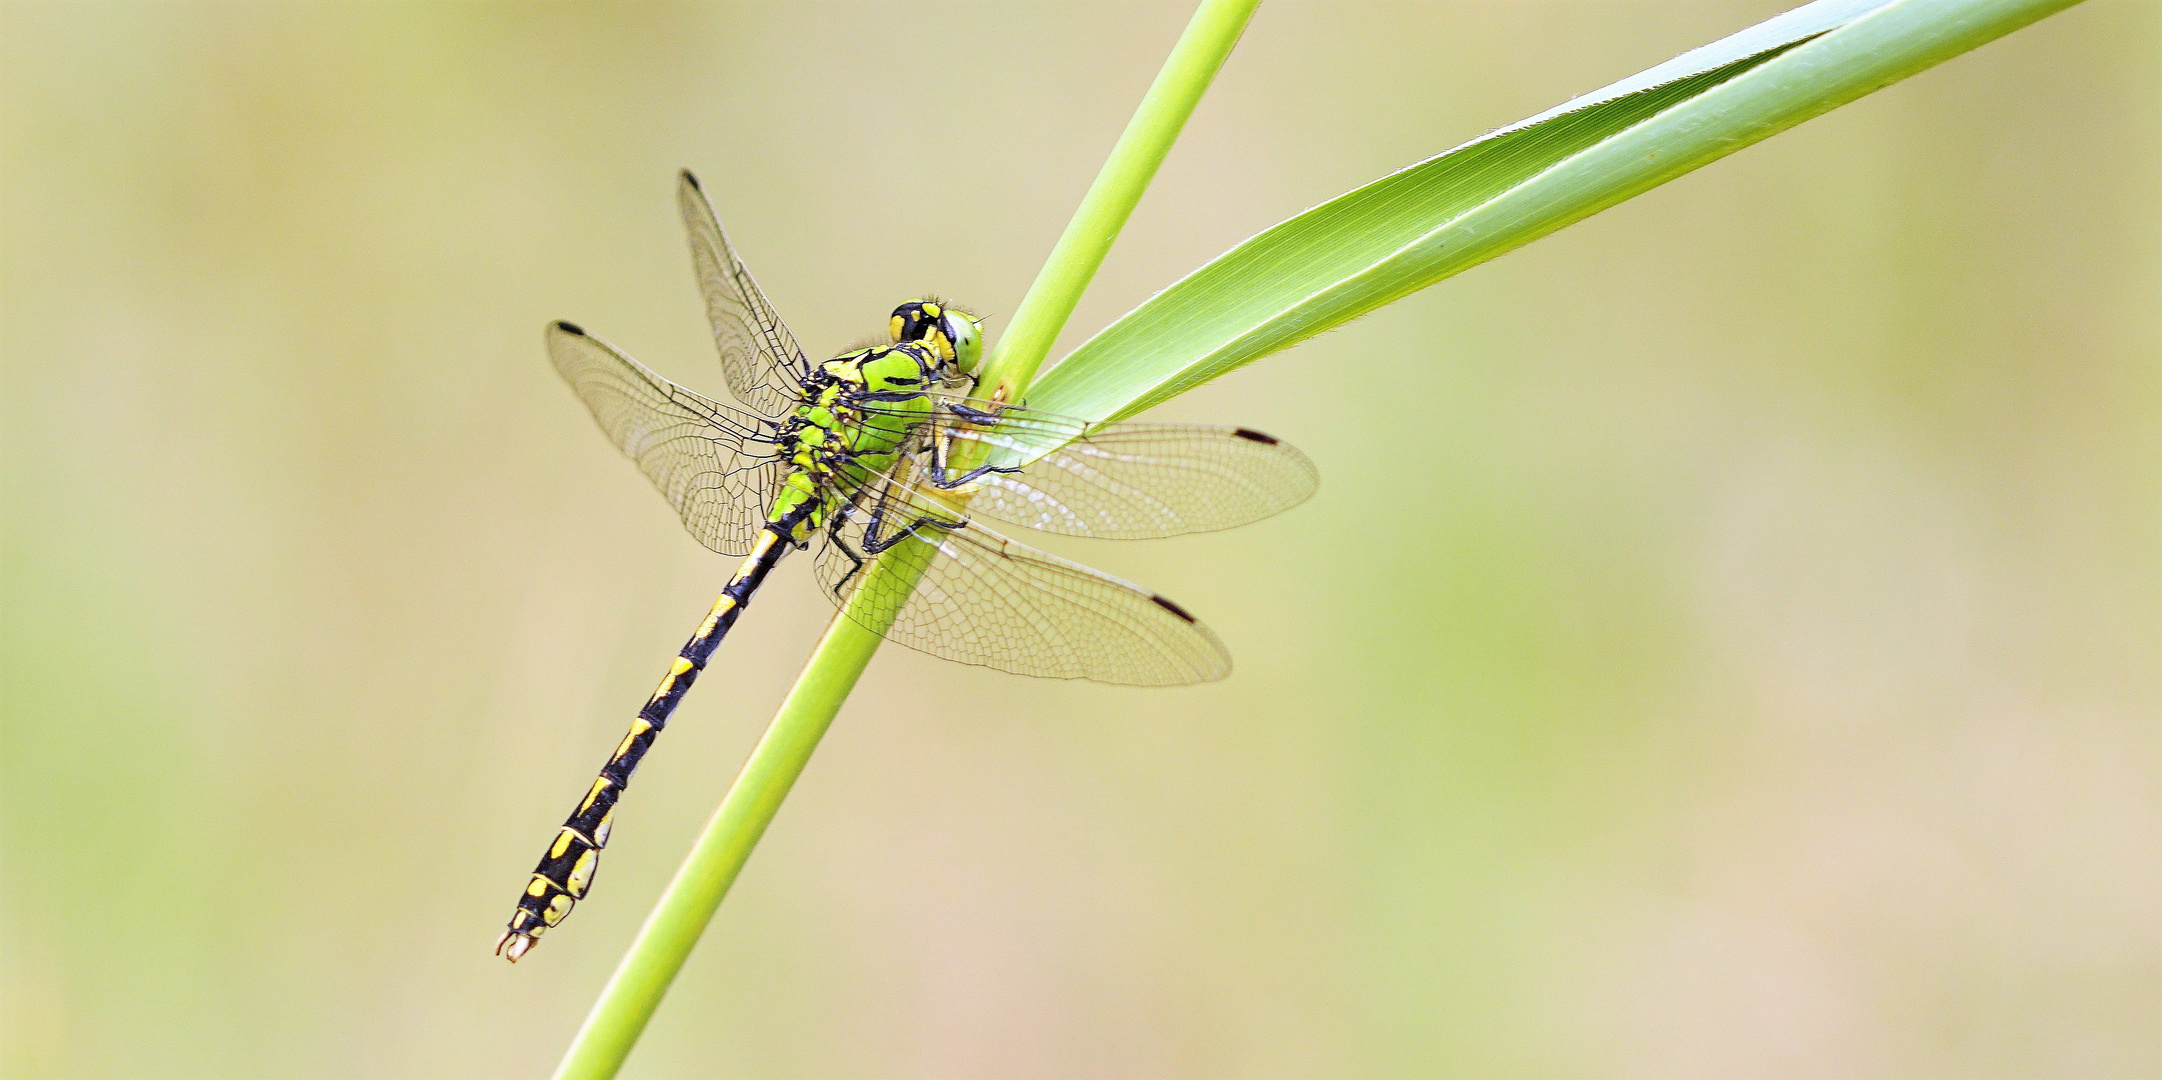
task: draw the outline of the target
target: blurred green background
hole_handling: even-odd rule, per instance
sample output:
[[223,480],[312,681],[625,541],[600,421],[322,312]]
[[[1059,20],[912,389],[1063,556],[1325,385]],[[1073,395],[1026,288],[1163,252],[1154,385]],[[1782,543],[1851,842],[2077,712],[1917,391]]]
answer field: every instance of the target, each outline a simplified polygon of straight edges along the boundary
[[[1162,693],[1026,680],[887,649],[874,663],[630,1063],[634,1077],[2132,1076],[2162,1071],[2162,88],[2162,4],[2095,0],[1181,399],[1151,416],[1255,425],[1307,449],[1325,476],[1314,503],[1245,531],[1154,543],[1046,545],[1174,595],[1213,622],[1241,664],[1228,683]],[[929,290],[1009,315],[1186,17],[1187,6],[7,5],[4,32],[4,696],[0,1065],[10,1077],[513,1077],[546,1073],[830,616],[801,567],[786,564],[639,776],[592,900],[515,969],[488,954],[528,868],[727,573],[607,443],[542,355],[543,323],[574,318],[680,382],[721,392],[670,193],[676,167],[696,168],[768,292],[814,352],[878,334],[893,302]],[[1264,7],[1105,267],[1060,351],[1242,237],[1348,188],[1771,15],[1780,3],[1278,4]]]

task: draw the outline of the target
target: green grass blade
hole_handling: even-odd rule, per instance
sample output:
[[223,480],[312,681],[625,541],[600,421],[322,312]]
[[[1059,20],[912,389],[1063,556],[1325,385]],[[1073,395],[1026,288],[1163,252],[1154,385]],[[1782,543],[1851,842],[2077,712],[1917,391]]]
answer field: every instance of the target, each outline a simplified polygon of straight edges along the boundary
[[1123,418],[1515,248],[1769,136],[2054,13],[2075,0],[1821,0],[1338,197],[1244,242],[1146,302],[1079,347],[1035,384],[1031,406],[1095,420]]
[[[878,617],[861,611],[837,614],[734,784],[631,945],[557,1069],[556,1080],[602,1080],[615,1076],[748,857],[880,643]],[[1241,34],[1259,0],[1204,0],[1028,294],[983,374],[984,387],[1003,386],[1018,400],[1195,106]],[[920,575],[923,560],[887,557],[866,572]],[[890,600],[876,606],[889,622],[895,607]]]

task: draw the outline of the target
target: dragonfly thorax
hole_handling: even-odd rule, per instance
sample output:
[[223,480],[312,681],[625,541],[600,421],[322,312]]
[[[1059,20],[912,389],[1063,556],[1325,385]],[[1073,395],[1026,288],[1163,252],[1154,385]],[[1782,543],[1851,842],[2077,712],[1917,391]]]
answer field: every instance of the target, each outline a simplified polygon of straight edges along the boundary
[[829,379],[844,392],[890,395],[918,393],[947,381],[951,366],[931,343],[916,341],[861,349],[842,354],[819,365],[816,378]]
[[950,382],[954,369],[928,344],[918,341],[854,350],[821,363],[804,385],[802,401],[780,428],[777,450],[789,469],[769,513],[769,521],[787,522],[789,538],[800,545],[825,524],[832,510],[853,491],[898,463],[909,432],[933,413],[934,405],[925,392]]

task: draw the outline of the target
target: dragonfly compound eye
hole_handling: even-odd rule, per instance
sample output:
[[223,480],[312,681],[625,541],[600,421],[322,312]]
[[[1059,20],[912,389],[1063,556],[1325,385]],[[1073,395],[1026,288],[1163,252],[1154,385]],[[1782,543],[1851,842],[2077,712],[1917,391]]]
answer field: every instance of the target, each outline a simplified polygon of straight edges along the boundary
[[973,314],[949,307],[941,321],[941,327],[951,350],[950,358],[964,374],[974,375],[982,357],[982,321]]

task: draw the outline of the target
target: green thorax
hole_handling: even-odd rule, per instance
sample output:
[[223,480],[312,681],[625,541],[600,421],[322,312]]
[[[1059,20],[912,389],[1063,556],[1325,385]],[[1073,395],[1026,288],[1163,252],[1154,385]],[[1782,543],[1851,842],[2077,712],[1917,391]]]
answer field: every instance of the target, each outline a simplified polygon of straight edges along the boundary
[[833,509],[865,482],[898,463],[903,441],[914,426],[931,415],[935,406],[925,392],[942,387],[953,376],[932,347],[916,341],[852,351],[821,363],[805,386],[804,400],[783,425],[778,451],[790,470],[768,515],[771,522],[789,521],[790,539],[801,543],[822,526]]

